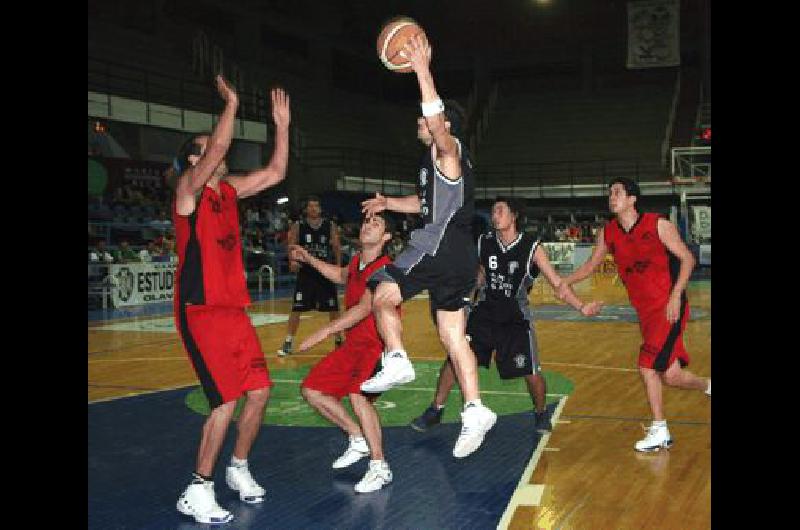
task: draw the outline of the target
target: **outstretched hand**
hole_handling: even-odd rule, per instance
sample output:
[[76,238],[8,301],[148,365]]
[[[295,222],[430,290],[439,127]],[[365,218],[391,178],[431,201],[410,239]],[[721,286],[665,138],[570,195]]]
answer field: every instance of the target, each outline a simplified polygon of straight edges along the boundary
[[424,34],[417,34],[408,40],[403,48],[398,54],[402,57],[408,59],[411,64],[411,67],[416,73],[423,69],[428,69],[432,58],[432,48]]
[[238,96],[236,92],[230,84],[226,81],[222,75],[216,75],[216,81],[217,89],[220,95],[225,102],[229,104],[238,104]]
[[289,246],[289,259],[292,260],[302,262],[308,262],[310,255],[308,251],[303,246],[293,244]]
[[314,332],[303,341],[298,348],[298,352],[302,352],[306,351],[327,338],[331,334],[327,326],[323,326],[323,327]]
[[282,88],[275,88],[271,90],[272,110],[272,116],[276,127],[280,128],[289,126],[291,120],[290,103],[290,97]]
[[386,210],[387,206],[387,198],[376,191],[375,198],[365,200],[361,203],[362,207],[362,213],[368,218],[372,217],[375,214]]
[[594,316],[599,313],[604,303],[603,301],[593,301],[588,303],[584,304],[580,311],[583,316],[589,317]]

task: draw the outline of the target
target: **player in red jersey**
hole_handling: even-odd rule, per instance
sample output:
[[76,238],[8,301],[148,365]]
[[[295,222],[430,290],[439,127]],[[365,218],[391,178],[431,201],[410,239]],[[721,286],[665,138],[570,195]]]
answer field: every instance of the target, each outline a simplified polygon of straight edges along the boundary
[[245,395],[246,401],[238,421],[238,434],[230,464],[226,470],[226,482],[246,503],[262,502],[265,491],[252,477],[248,469],[247,456],[259,430],[272,383],[259,340],[244,308],[250,303],[243,264],[237,201],[255,194],[280,182],[285,177],[288,158],[288,130],[291,117],[288,95],[280,88],[271,91],[272,116],[276,126],[274,152],[267,167],[239,176],[229,175],[224,158],[231,143],[238,96],[220,75],[216,77],[218,92],[225,101],[225,108],[212,134],[195,136],[184,144],[173,163],[177,178],[173,209],[178,258],[174,303],[176,326],[210,405],[211,411],[204,425],[192,481],[178,500],[177,509],[201,523],[227,523],[234,516],[216,503],[212,479],[213,469],[239,398]]
[[685,289],[696,261],[682,240],[675,226],[659,214],[638,212],[635,204],[641,192],[636,183],[626,178],[616,178],[609,185],[609,208],[616,217],[599,230],[592,257],[563,281],[561,290],[565,292],[566,287],[589,276],[609,252],[613,255],[619,275],[625,286],[631,303],[636,310],[643,339],[639,354],[638,365],[653,416],[653,421],[645,438],[634,445],[637,451],[648,452],[671,447],[672,442],[663,412],[662,385],[705,391],[710,397],[712,380],[698,377],[684,368],[690,362],[683,341],[683,333],[690,314]]
[[[332,282],[346,285],[345,296],[346,311],[342,316],[316,331],[301,344],[299,351],[305,351],[333,334],[345,331],[345,341],[314,366],[302,383],[302,395],[320,414],[338,426],[349,435],[349,445],[343,454],[331,466],[335,469],[347,467],[367,456],[371,457],[366,475],[355,486],[355,491],[361,493],[376,491],[392,481],[392,474],[383,454],[380,419],[372,402],[380,395],[362,393],[361,384],[375,373],[384,345],[378,333],[372,311],[372,292],[366,288],[368,278],[377,270],[391,262],[383,252],[384,245],[392,239],[392,224],[387,212],[381,212],[365,219],[362,224],[359,236],[361,252],[353,256],[347,267],[341,267],[316,258],[304,246],[290,245],[291,258],[311,266]],[[347,395],[359,422],[354,421],[340,401]]]

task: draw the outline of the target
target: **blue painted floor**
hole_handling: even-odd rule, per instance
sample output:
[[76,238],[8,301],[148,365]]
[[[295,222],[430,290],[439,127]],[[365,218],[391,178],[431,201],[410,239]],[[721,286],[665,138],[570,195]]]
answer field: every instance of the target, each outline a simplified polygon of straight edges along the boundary
[[[480,529],[495,528],[540,437],[533,429],[532,413],[501,416],[478,452],[461,461],[451,455],[461,424],[443,424],[423,434],[404,426],[384,429],[385,453],[394,473],[394,483],[375,493],[356,494],[352,487],[366,472],[367,458],[344,470],[333,470],[330,466],[346,447],[346,438],[337,428],[313,428],[263,426],[249,457],[251,472],[268,492],[264,504],[245,505],[224,483],[224,466],[230,458],[236,430],[232,425],[215,472],[215,487],[218,502],[233,513],[236,519],[220,528],[241,529],[451,529]],[[92,404],[88,406],[89,436],[89,529],[179,529],[210,528],[178,513],[174,506],[193,469],[201,427],[205,419],[186,408],[183,397],[192,389],[188,388]]]

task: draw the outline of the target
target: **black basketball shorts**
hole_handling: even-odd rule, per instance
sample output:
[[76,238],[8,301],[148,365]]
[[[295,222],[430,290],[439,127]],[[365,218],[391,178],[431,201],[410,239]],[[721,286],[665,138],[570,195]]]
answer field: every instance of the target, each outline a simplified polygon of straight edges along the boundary
[[376,271],[371,277],[368,283],[369,288],[374,291],[378,283],[385,281],[396,283],[400,289],[402,300],[405,301],[427,289],[432,303],[436,308],[447,311],[456,311],[468,305],[470,294],[475,285],[478,267],[477,250],[469,233],[448,229],[444,235],[434,257],[410,245],[398,256],[394,262]]
[[339,308],[336,285],[332,282],[314,271],[308,270],[308,266],[303,265],[298,273],[293,298],[292,311],[301,312],[316,310],[322,312],[338,311]]
[[535,333],[531,323],[522,319],[506,323],[496,323],[490,319],[487,311],[479,306],[470,312],[467,324],[467,335],[470,341],[470,345],[476,356],[478,364],[489,369],[493,351],[495,353],[495,360],[498,372],[502,379],[510,379],[540,373],[539,353]]

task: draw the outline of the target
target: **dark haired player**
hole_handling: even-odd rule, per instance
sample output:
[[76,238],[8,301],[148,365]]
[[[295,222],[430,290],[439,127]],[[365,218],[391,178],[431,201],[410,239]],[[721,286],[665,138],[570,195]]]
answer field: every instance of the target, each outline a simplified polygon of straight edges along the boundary
[[418,120],[418,139],[427,147],[418,176],[418,194],[401,198],[385,197],[379,194],[363,203],[363,211],[369,216],[386,209],[400,212],[421,214],[424,226],[412,232],[408,245],[392,265],[388,265],[373,275],[368,286],[376,291],[373,305],[378,328],[386,345],[382,370],[360,387],[367,392],[383,392],[395,385],[410,382],[415,378],[414,370],[402,343],[402,324],[395,307],[426,289],[436,310],[436,320],[439,337],[452,362],[465,399],[462,415],[462,429],[453,451],[455,458],[464,458],[480,447],[486,434],[495,424],[497,415],[481,402],[475,357],[465,335],[466,311],[475,282],[478,263],[471,231],[474,209],[474,176],[466,147],[457,139],[464,116],[453,103],[444,104],[437,94],[430,68],[431,48],[423,34],[411,38],[400,53],[409,60],[418,80],[422,97],[422,116]]
[[[279,357],[291,354],[293,341],[300,323],[300,313],[312,310],[329,313],[330,322],[339,317],[338,299],[336,285],[314,268],[297,262],[289,256],[290,270],[297,273],[292,309],[287,324],[287,334],[283,346],[278,352]],[[341,249],[338,230],[334,222],[322,216],[320,199],[312,195],[307,198],[304,210],[305,217],[293,224],[288,232],[288,246],[301,245],[315,257],[336,266],[341,266]],[[341,335],[337,333],[335,341],[336,348],[342,343]]]
[[616,216],[598,231],[595,249],[589,260],[563,280],[562,289],[589,276],[609,252],[613,255],[619,275],[626,288],[631,304],[636,310],[643,339],[638,358],[638,366],[654,419],[645,437],[634,445],[636,451],[651,452],[670,447],[673,442],[668,429],[663,411],[662,385],[705,391],[707,395],[711,396],[711,380],[701,378],[682,368],[689,364],[689,357],[683,342],[683,334],[690,312],[685,289],[696,261],[682,240],[675,226],[660,215],[653,213],[639,213],[636,203],[641,193],[637,184],[628,178],[616,178],[609,184],[609,209]]
[[245,311],[250,300],[244,277],[237,201],[277,184],[285,177],[288,158],[288,131],[291,117],[289,97],[280,89],[271,90],[272,114],[276,127],[274,151],[268,166],[241,176],[228,175],[225,156],[231,143],[238,96],[220,75],[216,77],[217,88],[226,104],[213,133],[194,137],[184,145],[175,161],[177,178],[173,211],[178,257],[174,304],[176,326],[208,400],[211,411],[203,427],[195,469],[190,483],[178,500],[177,509],[201,523],[227,523],[234,516],[217,504],[213,484],[213,471],[238,399],[244,395],[246,400],[238,420],[238,434],[230,463],[226,470],[226,482],[245,503],[262,503],[265,491],[251,476],[246,458],[259,430],[272,383],[256,333]]
[[[556,290],[563,281],[551,265],[539,238],[519,231],[523,216],[522,204],[516,199],[497,197],[492,206],[492,224],[495,230],[479,236],[477,245],[480,264],[478,302],[470,312],[467,325],[467,334],[479,365],[489,368],[493,351],[499,376],[504,379],[524,377],[535,408],[535,427],[541,433],[552,431],[552,425],[546,414],[546,385],[541,369],[531,307],[527,299],[539,271]],[[418,431],[424,431],[440,422],[449,393],[455,383],[452,365],[448,358],[441,368],[433,403],[423,414],[412,422],[411,426]],[[570,289],[565,289],[564,300],[585,316],[593,316],[601,309],[602,302],[582,303]]]
[[[313,408],[348,434],[349,443],[344,453],[332,463],[332,468],[339,469],[347,467],[367,456],[371,457],[366,474],[355,486],[355,491],[361,493],[376,491],[392,481],[392,474],[383,452],[380,419],[373,404],[378,394],[364,395],[359,386],[374,373],[384,346],[377,331],[372,313],[372,293],[365,287],[372,273],[391,262],[383,251],[387,242],[391,240],[393,228],[388,212],[382,212],[364,220],[359,233],[361,251],[352,257],[348,266],[340,267],[316,258],[307,249],[293,244],[290,250],[294,259],[313,267],[330,280],[339,284],[346,284],[345,297],[346,310],[342,317],[319,329],[301,344],[299,350],[305,351],[334,333],[345,331],[346,340],[314,366],[302,383],[302,395]],[[354,421],[341,402],[346,395],[359,421]]]

